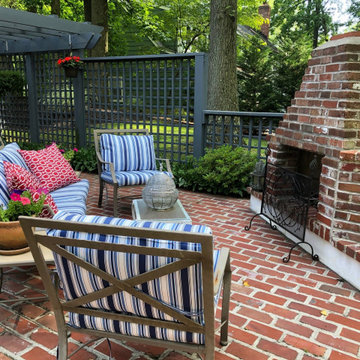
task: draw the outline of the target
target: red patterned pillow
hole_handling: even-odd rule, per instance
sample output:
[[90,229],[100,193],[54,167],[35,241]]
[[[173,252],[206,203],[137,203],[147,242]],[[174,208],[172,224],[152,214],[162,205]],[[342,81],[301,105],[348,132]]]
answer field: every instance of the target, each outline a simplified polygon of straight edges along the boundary
[[42,187],[48,189],[50,192],[81,180],[76,175],[74,171],[68,162],[63,156],[54,142],[52,145],[44,149],[37,151],[32,150],[28,151],[24,150],[18,150],[22,156],[30,170],[39,180]]
[[39,180],[31,173],[27,170],[20,166],[16,164],[14,164],[4,161],[4,168],[6,179],[7,187],[10,193],[14,190],[24,190],[37,189],[41,186]]

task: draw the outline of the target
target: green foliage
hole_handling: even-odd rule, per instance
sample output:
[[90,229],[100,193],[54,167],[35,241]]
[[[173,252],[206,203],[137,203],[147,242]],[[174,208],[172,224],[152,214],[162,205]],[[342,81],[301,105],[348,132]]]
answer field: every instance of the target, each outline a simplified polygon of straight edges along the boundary
[[20,95],[23,93],[23,89],[25,85],[25,81],[24,76],[20,71],[5,70],[1,70],[0,73],[0,96],[4,96],[6,94]]
[[198,160],[189,157],[186,164],[181,164],[174,166],[174,172],[175,180],[178,186],[195,191],[201,191],[215,194],[243,196],[244,191],[248,185],[250,180],[250,174],[254,167],[256,162],[256,156],[241,147],[236,148],[226,145],[216,149],[207,151],[205,155]]
[[196,172],[195,170],[198,165],[197,159],[192,156],[188,156],[185,163],[176,163],[172,164],[172,171],[174,175],[174,181],[178,187],[195,191],[200,180],[200,176]]
[[70,161],[71,165],[75,170],[88,172],[90,173],[94,172],[97,168],[97,164],[95,148],[93,147],[89,147],[87,148],[81,148],[78,150],[73,152],[73,155]]
[[289,0],[275,0],[272,12],[271,25],[272,29],[292,40],[294,42],[306,38],[309,42],[309,44],[313,49],[323,42],[329,40],[330,34],[336,32],[337,26],[333,22],[327,7],[328,3],[328,0],[313,0],[309,1]]
[[271,54],[271,49],[261,40],[258,37],[252,36],[243,48],[243,50],[238,58],[238,85],[239,105],[240,111],[278,111],[280,110],[276,101],[276,95],[273,90],[273,85],[272,83],[274,78],[273,67],[270,56]]
[[292,97],[294,99],[295,92],[300,89],[301,82],[307,66],[311,51],[305,38],[299,39],[296,43],[284,37],[278,37],[276,42],[278,51],[271,53],[270,60],[273,65],[274,71],[273,84],[274,103],[276,103],[278,111],[285,111],[287,106],[290,106]]
[[295,93],[299,88],[307,65],[311,50],[306,40],[299,40],[296,44],[285,37],[279,36],[275,43],[276,49],[270,47],[260,39],[256,37],[250,38],[244,45],[238,59],[238,88],[240,111],[257,111],[284,112],[289,105]]
[[27,216],[38,216],[41,212],[43,208],[46,195],[43,192],[35,202],[32,195],[29,191],[20,191],[14,190],[11,195],[11,199],[7,205],[7,209],[3,209],[0,205],[0,221],[5,222],[14,221],[18,220],[18,217],[22,215]]
[[44,145],[39,143],[23,142],[18,142],[19,147],[23,150],[40,150],[44,148]]

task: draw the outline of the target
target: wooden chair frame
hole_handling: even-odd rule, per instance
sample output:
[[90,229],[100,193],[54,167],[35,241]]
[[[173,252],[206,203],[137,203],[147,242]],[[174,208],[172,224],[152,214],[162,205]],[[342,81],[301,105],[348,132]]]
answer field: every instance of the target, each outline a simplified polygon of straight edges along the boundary
[[[100,137],[102,134],[125,135],[142,135],[149,135],[149,130],[145,128],[146,129],[94,129],[94,135],[95,149],[97,157],[97,162],[99,181],[99,193],[98,206],[101,207],[102,203],[103,193],[105,182],[101,177],[102,169],[103,165],[107,164],[109,166],[112,178],[113,192],[113,212],[115,218],[117,215],[117,203],[118,199],[117,195],[117,191],[120,186],[118,185],[115,174],[114,167],[113,163],[104,161],[101,155],[100,148]],[[169,159],[161,158],[155,158],[156,161],[165,162],[167,172],[172,173]]]
[[0,135],[0,150],[4,148],[5,146],[5,144],[1,136],[1,132]]
[[[220,339],[221,345],[226,345],[228,336],[228,325],[231,276],[229,249],[222,247],[215,272],[213,268],[213,236],[208,234],[181,232],[85,223],[61,221],[28,217],[20,217],[20,222],[27,239],[37,267],[52,305],[55,315],[59,338],[58,359],[63,360],[67,358],[67,333],[74,331],[100,337],[134,341],[134,337],[115,333],[88,329],[76,329],[66,324],[64,317],[66,311],[116,320],[171,329],[201,333],[205,335],[205,345],[192,344],[148,338],[136,337],[136,341],[157,346],[204,354],[206,360],[213,360],[215,356],[215,328],[214,323],[215,315],[214,296],[222,284],[223,290]],[[135,288],[136,285],[152,280],[190,266],[201,262],[204,315],[204,325],[198,323]],[[125,280],[118,279],[60,247],[62,245],[83,247],[95,249],[147,255],[171,257],[179,259],[177,261]],[[40,245],[45,247],[62,256],[109,282],[110,286],[101,290],[70,301],[59,300],[59,293],[52,281],[51,275],[43,257]],[[35,228],[46,228],[113,235],[170,240],[177,242],[201,243],[201,252],[107,243],[101,242],[49,236]],[[174,318],[177,322],[146,318],[133,315],[126,315],[81,307],[84,304],[121,291],[127,292]]]

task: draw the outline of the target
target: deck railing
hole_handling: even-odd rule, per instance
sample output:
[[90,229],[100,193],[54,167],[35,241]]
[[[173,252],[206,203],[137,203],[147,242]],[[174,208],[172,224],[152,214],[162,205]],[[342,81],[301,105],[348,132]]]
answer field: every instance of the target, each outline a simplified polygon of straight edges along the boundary
[[259,112],[240,112],[218,111],[204,110],[203,135],[203,148],[215,148],[226,144],[235,147],[243,147],[256,154],[259,159],[265,158],[267,145],[266,137],[273,133],[279,122],[283,117],[283,113]]

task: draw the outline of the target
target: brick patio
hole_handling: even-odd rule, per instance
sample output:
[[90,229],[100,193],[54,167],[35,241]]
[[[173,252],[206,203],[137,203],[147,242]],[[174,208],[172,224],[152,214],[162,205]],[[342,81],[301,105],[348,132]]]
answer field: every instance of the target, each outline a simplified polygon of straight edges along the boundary
[[[305,252],[296,250],[289,264],[282,263],[282,257],[287,253],[291,243],[277,231],[272,229],[258,217],[249,233],[243,230],[253,214],[249,209],[249,200],[180,191],[180,199],[195,224],[202,223],[211,227],[215,236],[217,246],[226,246],[231,248],[233,276],[230,323],[230,341],[226,347],[217,347],[216,360],[244,359],[249,360],[273,360],[277,359],[300,360],[320,359],[339,360],[355,360],[360,358],[360,293],[319,262],[313,262]],[[34,268],[7,269],[1,298],[15,298],[13,305],[1,305],[0,318],[0,360],[10,359],[45,360],[55,359],[57,340],[55,321],[47,302],[16,302],[16,295],[31,297],[42,293],[42,284]],[[165,360],[199,359],[195,354],[191,355],[132,343],[123,344],[113,341],[112,348],[113,357],[118,360],[153,359]],[[76,354],[73,360],[107,359],[108,349],[106,341],[98,340]],[[111,204],[105,203],[103,209],[97,209],[97,179],[94,175],[82,174],[92,182],[88,205],[88,214],[111,215]],[[120,216],[131,219],[130,200],[141,197],[141,187],[128,187],[121,190]],[[72,351],[88,338],[79,335],[70,339]]]

